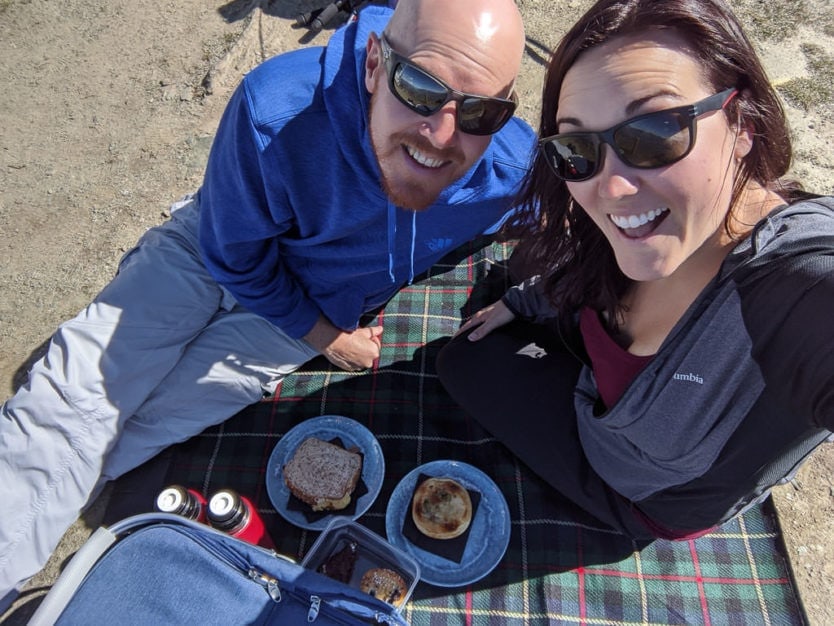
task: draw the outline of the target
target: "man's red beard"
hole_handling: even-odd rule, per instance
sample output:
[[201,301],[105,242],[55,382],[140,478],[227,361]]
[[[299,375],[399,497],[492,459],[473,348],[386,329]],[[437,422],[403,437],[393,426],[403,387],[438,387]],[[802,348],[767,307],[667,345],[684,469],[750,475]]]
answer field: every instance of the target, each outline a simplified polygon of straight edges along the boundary
[[[385,194],[393,204],[403,208],[418,211],[425,210],[435,202],[443,189],[465,172],[457,170],[465,160],[465,156],[459,148],[455,147],[438,150],[425,138],[420,135],[403,132],[392,134],[386,138],[386,148],[384,148],[371,131],[371,140],[373,149],[381,175],[381,186]],[[427,188],[424,181],[401,179],[395,184],[391,181],[384,164],[398,158],[410,158],[407,154],[402,157],[397,153],[405,152],[404,143],[433,158],[450,162],[442,168],[456,168],[457,175],[443,183],[439,189]],[[371,95],[369,116],[373,116],[378,90]],[[438,178],[445,176],[438,171]]]

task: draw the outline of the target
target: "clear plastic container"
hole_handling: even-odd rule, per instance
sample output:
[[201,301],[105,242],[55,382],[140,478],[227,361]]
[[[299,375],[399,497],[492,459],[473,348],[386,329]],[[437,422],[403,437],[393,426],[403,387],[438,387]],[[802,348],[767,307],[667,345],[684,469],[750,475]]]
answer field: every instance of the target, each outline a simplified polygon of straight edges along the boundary
[[355,547],[355,562],[351,576],[345,583],[354,588],[360,589],[363,576],[371,569],[382,568],[391,570],[400,576],[405,584],[406,590],[404,597],[391,603],[399,612],[410,598],[419,580],[420,570],[418,563],[409,555],[388,543],[385,539],[357,523],[340,518],[335,518],[330,522],[305,556],[301,564],[305,568],[317,571],[335,555],[351,545]]

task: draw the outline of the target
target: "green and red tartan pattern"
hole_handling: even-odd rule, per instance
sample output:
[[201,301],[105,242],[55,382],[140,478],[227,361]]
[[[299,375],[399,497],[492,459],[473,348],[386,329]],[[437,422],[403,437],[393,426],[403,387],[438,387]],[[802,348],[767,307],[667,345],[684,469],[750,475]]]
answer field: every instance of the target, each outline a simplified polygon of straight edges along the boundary
[[300,561],[319,534],[288,524],[272,507],[265,488],[265,468],[272,449],[283,434],[302,420],[324,414],[344,415],[361,422],[375,434],[384,452],[386,469],[381,495],[359,522],[384,537],[386,501],[400,479],[417,466],[435,459],[456,459],[478,467],[493,478],[508,501],[512,522],[510,545],[500,564],[480,582],[460,588],[437,588],[421,582],[403,613],[415,626],[433,624],[595,624],[604,625],[637,624],[779,625],[807,623],[793,585],[773,508],[769,501],[712,533],[693,541],[657,541],[645,547],[605,529],[553,492],[456,405],[445,392],[433,371],[436,352],[466,317],[502,293],[504,284],[501,261],[507,256],[508,246],[496,243],[476,251],[457,265],[436,266],[427,278],[402,290],[372,322],[384,325],[382,352],[378,365],[366,372],[347,373],[333,368],[321,357],[284,381],[275,396],[246,409],[223,424],[175,448],[167,479],[209,492],[230,486],[254,500],[280,552]]

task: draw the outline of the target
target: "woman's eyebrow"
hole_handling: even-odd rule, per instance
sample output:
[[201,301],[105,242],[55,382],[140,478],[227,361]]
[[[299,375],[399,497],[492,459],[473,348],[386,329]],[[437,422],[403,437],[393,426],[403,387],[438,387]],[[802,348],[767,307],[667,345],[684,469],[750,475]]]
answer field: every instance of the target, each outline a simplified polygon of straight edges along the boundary
[[[660,92],[642,97],[634,100],[625,106],[625,119],[624,121],[631,117],[647,102],[655,98],[663,96],[670,95],[677,97],[677,93],[664,90]],[[577,118],[571,117],[558,117],[556,121],[557,126],[564,123],[579,127],[583,126],[582,122]]]
[[580,121],[576,118],[570,117],[563,117],[561,118],[557,118],[556,121],[557,127],[562,124],[569,124],[581,127],[582,125]]

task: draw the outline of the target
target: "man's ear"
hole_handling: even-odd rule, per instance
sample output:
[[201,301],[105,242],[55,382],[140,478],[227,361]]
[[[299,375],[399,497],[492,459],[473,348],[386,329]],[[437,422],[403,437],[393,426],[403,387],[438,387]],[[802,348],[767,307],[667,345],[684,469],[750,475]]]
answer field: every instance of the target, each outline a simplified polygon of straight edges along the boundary
[[371,33],[366,44],[365,77],[365,86],[369,93],[373,93],[378,82],[376,74],[382,70],[381,45],[379,39],[375,33]]

